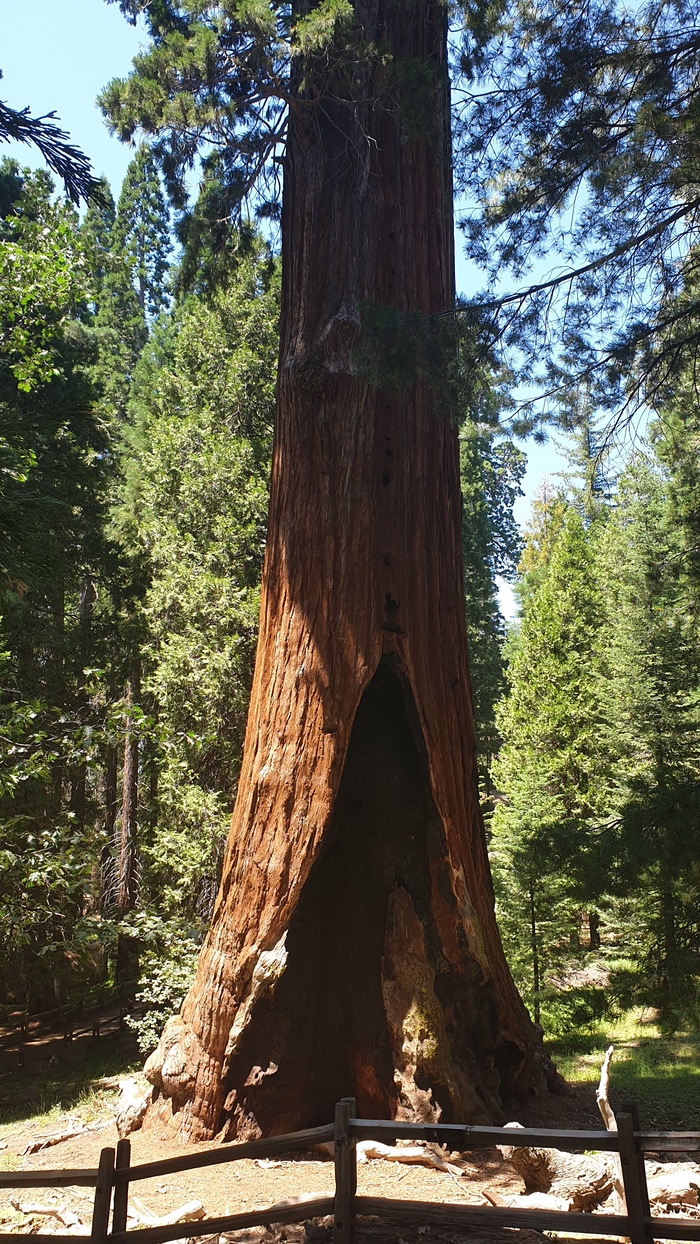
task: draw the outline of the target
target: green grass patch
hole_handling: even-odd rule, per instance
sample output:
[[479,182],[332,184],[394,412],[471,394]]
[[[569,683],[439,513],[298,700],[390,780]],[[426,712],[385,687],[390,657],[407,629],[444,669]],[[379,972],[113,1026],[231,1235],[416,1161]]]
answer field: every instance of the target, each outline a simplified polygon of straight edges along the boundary
[[642,1125],[651,1129],[700,1130],[700,1033],[690,1031],[672,1035],[664,1034],[647,1012],[629,1011],[617,1020],[600,1023],[593,1031],[548,1042],[548,1047],[562,1075],[571,1082],[597,1084],[605,1051],[611,1043],[615,1049],[611,1072],[611,1104],[618,1109],[622,1100],[637,1102]]
[[99,1082],[140,1070],[143,1061],[130,1035],[120,1034],[94,1042],[79,1042],[44,1061],[32,1061],[25,1067],[8,1069],[7,1063],[0,1070],[0,1127],[29,1121],[40,1124],[49,1124],[68,1111],[86,1123],[93,1122],[110,1110],[117,1096],[118,1089]]

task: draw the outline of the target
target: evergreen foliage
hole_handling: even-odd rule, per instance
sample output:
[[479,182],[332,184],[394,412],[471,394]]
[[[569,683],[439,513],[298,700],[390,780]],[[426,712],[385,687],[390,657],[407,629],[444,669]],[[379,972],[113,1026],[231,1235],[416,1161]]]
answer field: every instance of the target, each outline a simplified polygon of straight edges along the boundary
[[66,193],[73,203],[78,203],[81,199],[99,201],[102,193],[101,183],[93,175],[90,162],[83,152],[69,141],[69,136],[55,124],[55,111],[41,117],[32,117],[28,107],[18,110],[0,101],[0,142],[16,141],[36,146],[51,170],[63,179]]
[[[368,81],[400,112],[406,141],[426,136],[425,101],[436,86],[419,61],[393,62],[369,32],[354,30],[347,0],[326,0],[299,17],[280,4],[119,0],[126,17],[145,16],[150,41],[129,78],[108,85],[101,104],[115,132],[129,141],[144,133],[115,206],[104,184],[81,222],[44,175],[0,165],[0,864],[0,1002],[39,1006],[82,984],[141,969],[141,989],[154,1006],[138,1030],[145,1051],[182,995],[213,900],[240,765],[257,630],[276,372],[280,266],[245,213],[275,221],[291,80],[306,72],[309,98],[365,108]],[[483,213],[468,230],[472,252],[497,270],[507,263],[520,275],[554,241],[567,267],[529,293],[490,299],[487,329],[494,334],[496,305],[523,313],[502,325],[502,343],[540,357],[569,439],[571,470],[559,489],[541,489],[522,543],[512,516],[525,461],[499,421],[505,395],[486,365],[489,344],[475,308],[432,321],[384,307],[361,307],[364,338],[355,360],[370,380],[391,389],[439,376],[450,415],[460,422],[465,594],[481,776],[489,802],[492,858],[499,914],[510,962],[537,1019],[552,1028],[591,1024],[604,1004],[652,1003],[670,1026],[698,1020],[700,856],[700,492],[697,345],[697,16],[691,4],[622,7],[551,1],[542,10],[516,1],[470,7],[460,72],[472,85],[456,134],[462,189],[483,185]],[[594,417],[639,392],[654,402],[649,442],[612,482]],[[521,617],[508,634],[497,605],[497,578],[512,578],[519,558],[516,587]],[[178,269],[161,178],[177,211]],[[203,177],[196,202],[188,202],[187,180],[198,157]]]
[[641,397],[652,399],[669,379],[697,357],[698,161],[700,157],[697,64],[700,24],[695,0],[645,0],[633,5],[550,0],[543,6],[506,2],[477,4],[467,18],[461,66],[470,83],[462,95],[456,134],[457,186],[480,199],[481,209],[465,223],[470,254],[500,279],[505,264],[521,280],[531,272],[533,261],[546,255],[551,264],[543,279],[504,297],[494,286],[493,303],[502,307],[505,333],[526,346],[529,369],[545,381],[550,407],[568,409],[584,376],[595,405],[604,408]]
[[[550,556],[538,585],[527,599],[517,635],[511,641],[508,673],[509,695],[499,708],[498,723],[504,743],[493,772],[498,788],[507,798],[497,807],[493,821],[493,861],[505,940],[539,1020],[544,982],[567,954],[576,911],[587,909],[600,893],[601,859],[596,828],[605,811],[605,758],[599,749],[601,713],[595,673],[602,602],[599,593],[590,536],[576,510],[567,506]],[[542,505],[538,546],[546,547],[558,498],[553,498],[547,511]]]
[[616,839],[611,871],[624,893],[637,893],[644,906],[644,931],[631,954],[637,970],[637,993],[661,1008],[667,1018],[697,1016],[695,995],[687,989],[690,981],[700,979],[700,933],[697,918],[700,877],[700,824],[697,811],[700,792],[700,721],[697,616],[689,607],[682,558],[683,535],[669,522],[668,485],[657,464],[638,455],[621,481],[617,508],[606,533],[602,561],[606,601],[608,747],[615,760],[610,793]]
[[[695,413],[687,377],[679,376],[674,400],[653,426],[650,445],[633,455],[614,489],[574,485],[569,500],[550,489],[537,497],[520,569],[521,620],[509,646],[509,693],[497,712],[504,743],[494,771],[502,798],[494,817],[493,866],[504,934],[515,972],[549,1026],[576,1025],[595,1019],[600,1006],[653,1005],[670,1027],[697,1022],[700,938],[697,919],[700,846],[697,812],[700,774],[696,518]],[[585,434],[573,448],[581,479],[592,479]],[[574,987],[572,982],[592,979],[599,987]],[[590,931],[581,945],[580,930],[587,919]],[[604,998],[599,984],[608,979]]]
[[465,599],[478,752],[483,795],[491,795],[490,766],[500,744],[495,714],[496,706],[504,691],[504,647],[506,631],[498,600],[497,578],[513,579],[522,542],[513,517],[513,504],[520,491],[520,481],[525,469],[524,455],[511,440],[500,435],[498,427],[468,417],[460,432],[462,498],[462,523]]
[[6,163],[2,173],[18,190],[4,223],[6,246],[23,251],[22,272],[39,274],[29,288],[3,283],[0,333],[15,341],[0,370],[0,444],[2,448],[0,523],[3,675],[1,716],[7,746],[3,748],[0,811],[3,869],[1,990],[27,1001],[44,995],[54,978],[64,984],[79,973],[95,952],[90,926],[94,868],[98,865],[102,839],[96,825],[95,789],[88,776],[102,726],[91,686],[91,666],[99,650],[100,608],[94,609],[105,546],[105,478],[109,448],[104,426],[94,410],[88,372],[94,356],[94,341],[80,314],[90,289],[77,219],[71,208],[53,201],[51,184],[45,173],[31,174]]
[[164,198],[153,153],[146,144],[142,144],[127,170],[120,195],[112,236],[112,246],[126,261],[131,274],[131,281],[141,313],[147,319],[157,316],[166,304],[165,280],[168,271],[171,246],[169,214]]
[[85,295],[87,275],[73,208],[51,200],[52,182],[47,174],[35,174],[31,179],[21,178],[16,161],[5,159],[0,167],[4,205],[0,234],[0,347],[4,359],[20,389],[27,392],[37,383],[47,381],[59,372],[59,344],[64,326],[75,313],[77,305]]
[[257,254],[244,261],[228,285],[209,301],[188,300],[175,313],[169,325],[154,337],[137,369],[124,448],[123,496],[116,516],[124,536],[149,564],[149,584],[142,607],[147,636],[142,651],[145,689],[157,706],[159,759],[158,826],[146,849],[150,865],[148,887],[161,912],[208,917],[218,884],[218,869],[239,770],[257,632],[260,577],[264,545],[276,365],[279,280],[277,267],[259,245]]

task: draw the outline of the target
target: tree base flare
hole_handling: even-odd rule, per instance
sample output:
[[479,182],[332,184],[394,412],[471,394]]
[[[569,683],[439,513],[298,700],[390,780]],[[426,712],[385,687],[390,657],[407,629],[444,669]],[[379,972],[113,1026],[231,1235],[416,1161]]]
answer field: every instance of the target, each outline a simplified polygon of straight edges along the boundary
[[502,1119],[504,1104],[519,1092],[546,1089],[547,1061],[539,1049],[539,1035],[522,1014],[519,1032],[506,1022],[503,1003],[489,969],[475,913],[459,866],[455,866],[431,792],[427,751],[410,687],[390,657],[384,657],[360,702],[329,826],[284,936],[258,959],[244,1000],[238,1005],[222,1062],[211,1060],[191,1024],[177,1017],[168,1023],[156,1053],[148,1060],[145,1073],[160,1096],[155,1113],[192,1136],[203,1135],[187,1109],[196,1082],[219,1076],[217,1130],[225,1140],[277,1134],[330,1121],[337,1099],[353,1094],[360,1116],[424,1121],[487,1123]]

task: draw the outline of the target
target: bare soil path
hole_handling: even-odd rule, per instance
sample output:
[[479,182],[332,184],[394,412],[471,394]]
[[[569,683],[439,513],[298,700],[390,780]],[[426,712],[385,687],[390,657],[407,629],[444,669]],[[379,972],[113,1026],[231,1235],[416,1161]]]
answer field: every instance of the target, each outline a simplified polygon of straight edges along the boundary
[[[83,1061],[97,1058],[96,1047],[85,1044],[51,1056],[45,1063],[19,1070],[0,1065],[0,1107],[4,1104],[11,1120],[0,1126],[0,1164],[6,1169],[44,1169],[97,1167],[101,1148],[116,1145],[118,1139],[114,1118],[119,1075],[91,1077],[87,1065],[82,1078],[83,1092],[77,1093],[70,1077],[79,1077]],[[303,1195],[332,1195],[334,1184],[333,1160],[320,1151],[274,1159],[244,1160],[134,1184],[130,1204],[139,1212],[160,1217],[192,1200],[201,1201],[208,1218],[270,1205],[277,1201]],[[497,1196],[523,1192],[523,1182],[494,1149],[451,1155],[462,1171],[459,1175],[420,1166],[408,1166],[379,1159],[358,1164],[358,1193],[366,1196],[485,1205],[484,1188]],[[92,1194],[90,1189],[0,1190],[0,1229],[24,1234],[31,1231],[66,1231],[65,1225],[30,1210],[39,1205],[76,1215],[75,1234],[85,1233],[90,1221]],[[533,1101],[526,1110],[516,1111],[520,1122],[557,1127],[599,1126],[592,1088],[583,1085],[573,1097]],[[430,1226],[416,1227],[365,1220],[358,1225],[358,1244],[448,1244],[461,1244],[461,1234]],[[322,1244],[331,1237],[329,1221],[306,1224],[250,1229],[229,1237],[238,1244],[284,1240],[298,1244]],[[148,1128],[132,1134],[132,1163],[136,1164],[217,1146],[215,1142],[184,1147],[157,1131]],[[541,1244],[537,1233],[495,1230],[478,1232],[486,1244]],[[90,1126],[91,1130],[33,1154],[26,1153],[29,1146],[70,1129],[71,1120]],[[63,1086],[63,1109],[57,1105],[43,1113],[32,1113],[32,1097],[40,1094],[44,1103],[47,1083],[54,1085],[53,1101]],[[123,1075],[134,1062],[134,1051],[123,1050]],[[26,1108],[11,1109],[16,1092],[27,1099]],[[99,1043],[102,1056],[111,1048],[107,1041]],[[470,1244],[475,1244],[475,1233],[469,1233]]]

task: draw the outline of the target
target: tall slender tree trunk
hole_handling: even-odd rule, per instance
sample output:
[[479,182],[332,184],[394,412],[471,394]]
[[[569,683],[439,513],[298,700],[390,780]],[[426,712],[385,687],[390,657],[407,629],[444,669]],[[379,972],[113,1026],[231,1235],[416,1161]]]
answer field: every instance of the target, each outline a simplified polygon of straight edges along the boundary
[[115,840],[115,831],[118,809],[118,752],[116,746],[109,744],[106,750],[103,779],[104,787],[104,825],[105,835],[108,845],[105,849],[109,854],[111,846]]
[[[139,739],[134,727],[132,710],[139,697],[140,685],[140,674],[137,666],[127,682],[126,694],[127,716],[125,733],[122,784],[121,815],[116,831],[115,870],[116,914],[121,919],[133,908],[136,896],[136,838],[138,823]],[[132,939],[119,933],[117,948],[115,975],[117,983],[125,982],[136,968],[136,954]]]
[[[80,622],[79,643],[77,658],[76,681],[77,687],[75,700],[79,713],[84,713],[88,702],[85,684],[85,670],[89,667],[92,643],[92,613],[97,594],[91,577],[87,574],[81,586],[79,618]],[[74,766],[71,773],[70,809],[81,829],[85,824],[87,796],[87,763],[83,760]]]
[[[196,978],[179,1018],[170,1021],[146,1071],[157,1091],[153,1112],[187,1137],[259,1135],[331,1118],[335,1099],[353,1093],[361,1115],[485,1120],[499,1117],[504,1100],[534,1083],[537,1039],[508,972],[498,935],[479,801],[462,585],[460,477],[456,428],[436,411],[433,391],[421,381],[391,393],[369,385],[353,364],[363,304],[431,316],[453,308],[453,233],[445,6],[437,0],[355,0],[355,23],[361,37],[392,48],[393,68],[370,67],[350,98],[343,73],[317,98],[310,68],[291,111],[283,210],[283,300],[276,431],[259,640],[241,777],[218,899]],[[428,82],[423,136],[411,137],[402,121],[401,76],[420,64]]]
[[533,976],[533,1008],[535,1023],[540,1024],[540,993],[541,985],[539,951],[537,936],[537,927],[534,885],[531,881],[529,892],[530,940]]
[[663,955],[662,986],[668,998],[672,996],[677,985],[677,943],[675,891],[673,870],[664,862],[661,869],[661,891],[660,895]]

